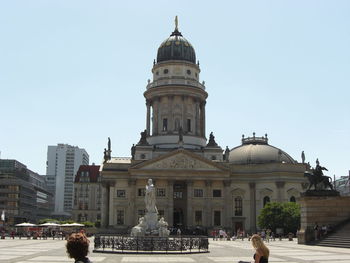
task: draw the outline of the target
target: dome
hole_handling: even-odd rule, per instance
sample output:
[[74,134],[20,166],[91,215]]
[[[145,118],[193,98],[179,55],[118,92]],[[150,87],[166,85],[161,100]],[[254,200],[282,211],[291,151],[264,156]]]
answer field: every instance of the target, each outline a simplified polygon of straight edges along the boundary
[[196,57],[194,49],[190,43],[182,36],[181,32],[178,31],[177,26],[174,31],[160,46],[158,49],[157,58],[157,63],[160,62],[172,60],[176,60],[187,61],[192,63],[196,63]]
[[255,137],[255,133],[252,137],[244,138],[244,134],[242,137],[242,145],[234,148],[230,151],[229,156],[229,162],[233,164],[255,164],[278,163],[296,163],[296,161],[289,155],[287,153],[276,147],[269,145],[267,135],[264,137]]

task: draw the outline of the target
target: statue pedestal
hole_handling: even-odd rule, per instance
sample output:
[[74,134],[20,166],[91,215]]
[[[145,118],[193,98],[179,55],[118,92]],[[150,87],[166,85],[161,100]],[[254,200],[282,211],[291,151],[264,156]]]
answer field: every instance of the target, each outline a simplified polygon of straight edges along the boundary
[[317,197],[328,197],[332,196],[332,197],[341,195],[340,194],[338,191],[334,190],[307,190],[306,192],[302,193],[301,194],[302,197],[312,196]]
[[147,231],[152,231],[158,229],[157,225],[158,223],[158,216],[157,212],[147,212],[144,217],[147,225]]

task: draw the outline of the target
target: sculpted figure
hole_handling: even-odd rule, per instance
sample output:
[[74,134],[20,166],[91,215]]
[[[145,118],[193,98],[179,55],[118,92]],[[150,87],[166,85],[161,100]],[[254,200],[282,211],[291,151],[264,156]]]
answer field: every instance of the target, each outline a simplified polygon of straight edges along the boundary
[[145,232],[147,225],[145,220],[144,217],[141,217],[139,220],[139,224],[133,227],[131,231],[131,236],[136,237],[144,236],[145,234]]
[[158,213],[155,203],[156,203],[155,187],[154,187],[152,179],[149,179],[147,184],[146,187],[145,196],[145,200],[146,208],[147,212],[152,213]]
[[166,228],[168,227],[168,223],[165,221],[163,217],[161,217],[158,223],[159,231],[159,236],[162,237],[168,237],[170,233],[170,231]]

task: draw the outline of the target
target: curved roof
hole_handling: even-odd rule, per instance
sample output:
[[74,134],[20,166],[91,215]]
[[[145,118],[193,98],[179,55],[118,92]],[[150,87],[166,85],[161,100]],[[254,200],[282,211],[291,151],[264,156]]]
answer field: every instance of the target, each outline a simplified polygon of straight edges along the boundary
[[190,42],[186,40],[178,30],[176,27],[173,33],[164,41],[162,43],[158,49],[157,58],[157,63],[160,62],[172,60],[181,60],[189,62],[194,63],[196,62],[196,58],[195,51],[193,47],[190,43]]
[[269,145],[268,142],[267,135],[264,137],[255,137],[254,133],[254,137],[242,138],[242,145],[239,146],[232,149],[229,154],[229,162],[233,164],[254,164],[277,163],[296,163],[296,161],[288,154],[282,150],[276,147]]

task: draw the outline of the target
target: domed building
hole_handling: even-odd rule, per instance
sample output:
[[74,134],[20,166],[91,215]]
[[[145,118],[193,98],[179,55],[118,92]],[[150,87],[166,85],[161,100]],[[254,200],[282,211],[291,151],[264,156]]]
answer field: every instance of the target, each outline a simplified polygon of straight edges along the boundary
[[153,79],[149,82],[143,95],[146,101],[146,127],[141,133],[140,140],[131,147],[131,157],[112,157],[110,142],[101,168],[102,194],[102,226],[115,229],[115,231],[125,231],[138,223],[138,219],[145,214],[144,196],[147,179],[152,178],[156,188],[158,215],[164,217],[170,226],[184,230],[200,226],[208,230],[222,228],[231,232],[239,229],[251,232],[257,231],[257,217],[260,211],[267,202],[295,202],[303,188],[305,181],[303,174],[306,168],[304,163],[299,163],[284,151],[269,144],[267,136],[242,137],[242,144],[229,150],[227,146],[224,151],[216,142],[212,132],[207,140],[205,107],[208,96],[204,83],[200,81],[200,67],[196,60],[195,50],[189,41],[184,38],[178,28],[176,20],[175,29],[168,38],[161,43],[152,69]]

